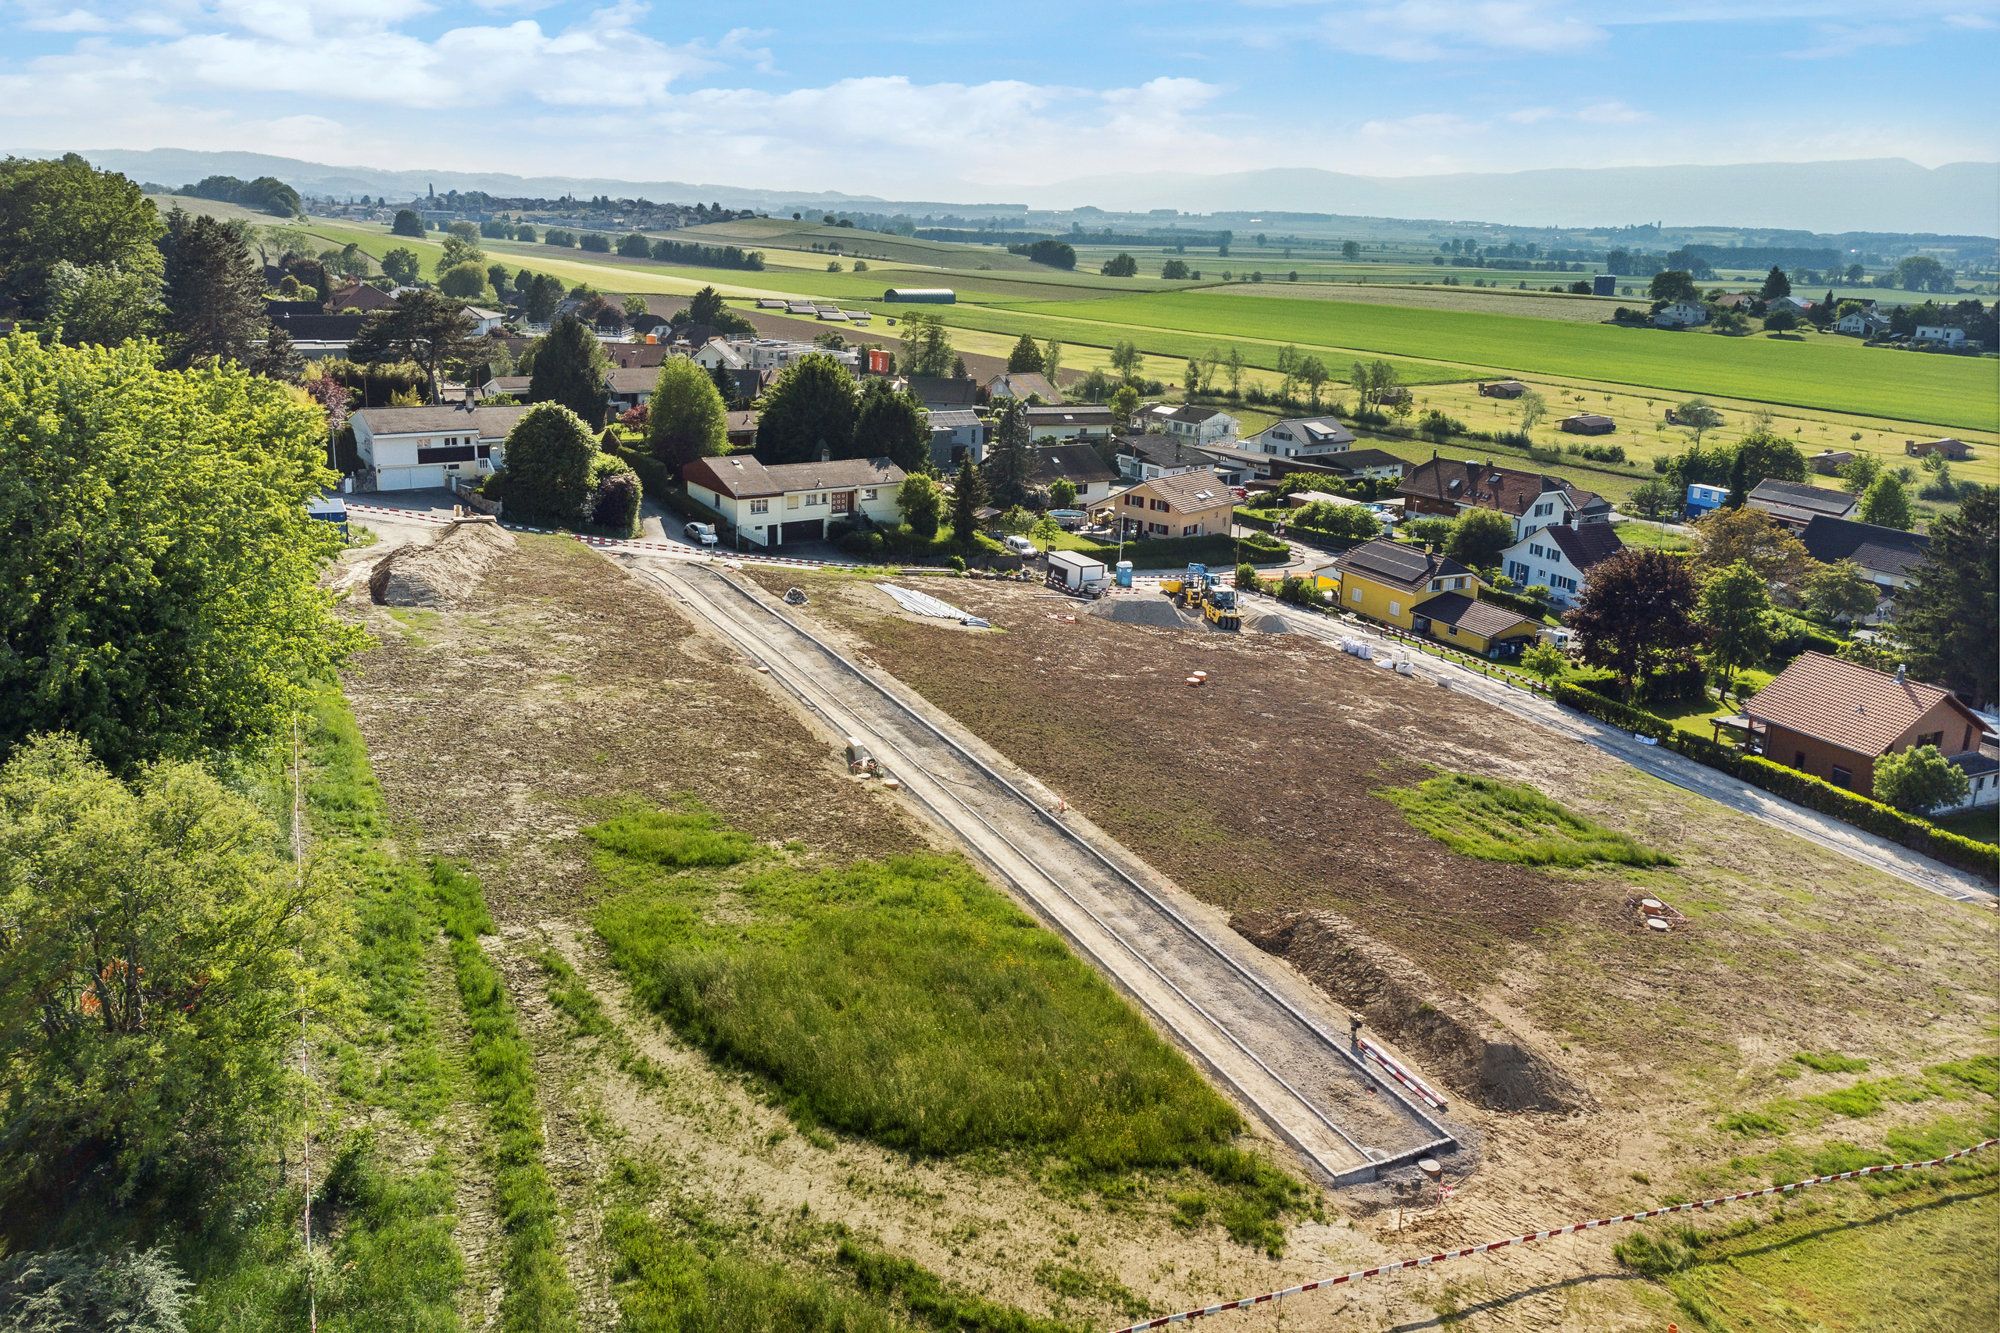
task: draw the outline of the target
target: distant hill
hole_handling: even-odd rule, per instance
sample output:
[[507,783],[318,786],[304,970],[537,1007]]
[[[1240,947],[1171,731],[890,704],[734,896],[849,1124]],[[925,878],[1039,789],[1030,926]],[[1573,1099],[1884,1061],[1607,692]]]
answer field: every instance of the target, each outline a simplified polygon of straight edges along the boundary
[[[1092,176],[1024,188],[1036,208],[1175,209],[1199,213],[1268,211],[1563,227],[1622,226],[1655,222],[1795,229],[1822,233],[1850,231],[2000,235],[2000,163],[1958,163],[1930,169],[1902,159],[1715,166],[1595,167],[1408,177],[1359,176],[1308,168],[1269,169],[1221,175],[1158,172]],[[337,166],[261,154],[157,149],[85,151],[88,160],[138,179],[178,187],[210,176],[275,177],[310,195],[411,197],[436,189],[543,197],[611,195],[787,213],[807,209],[947,214],[1022,213],[1027,204],[889,200],[835,191],[786,191],[667,180],[643,181]]]
[[2000,235],[2000,163],[1957,163],[1930,169],[1900,158],[1875,160],[1699,166],[1573,168],[1410,177],[1359,176],[1306,168],[1269,169],[1227,174],[1134,173],[1076,178],[1037,188],[1033,202],[1040,207],[1094,206],[1135,211],[1169,207],[1199,214],[1250,209],[1396,218],[1439,218],[1522,226],[1593,227],[1663,222],[1669,225],[1715,224],[1828,232],[1859,231]]

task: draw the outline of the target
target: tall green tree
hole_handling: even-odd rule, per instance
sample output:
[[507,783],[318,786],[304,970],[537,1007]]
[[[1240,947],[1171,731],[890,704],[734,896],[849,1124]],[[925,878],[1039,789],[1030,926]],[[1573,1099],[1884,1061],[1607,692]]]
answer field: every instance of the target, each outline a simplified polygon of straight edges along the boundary
[[1792,291],[1790,280],[1780,266],[1772,265],[1760,289],[1759,298],[1766,302],[1790,296]]
[[393,235],[408,237],[422,238],[425,234],[424,222],[417,212],[408,207],[397,210],[392,223],[391,231]]
[[879,378],[871,380],[860,396],[852,444],[844,453],[851,456],[868,458],[885,457],[907,473],[923,471],[931,467],[930,434],[926,413],[919,399],[906,391],[894,391],[887,382]]
[[1851,559],[1824,564],[1815,563],[1805,576],[1803,583],[1803,602],[1812,614],[1832,623],[1845,624],[1862,619],[1875,609],[1880,597],[1876,587]]
[[1649,298],[1655,302],[1698,302],[1699,292],[1691,273],[1685,270],[1665,270],[1656,274],[1651,280],[1649,286]]
[[926,541],[935,538],[942,521],[944,505],[943,494],[935,478],[927,472],[914,472],[907,476],[899,490],[897,504],[903,520],[917,537]]
[[1944,685],[1982,707],[2000,700],[1994,644],[2000,641],[2000,577],[1993,554],[2000,548],[2000,488],[1977,487],[1964,497],[1957,512],[1943,514],[1930,524],[1926,554],[1912,572],[1911,583],[1896,596],[1896,634],[1908,651],[1910,671],[1920,679]]
[[968,451],[962,460],[954,483],[953,506],[953,534],[956,544],[965,549],[971,548],[978,530],[976,512],[985,502],[985,493],[978,465],[974,462],[972,453]]
[[1758,483],[1764,480],[1803,481],[1807,474],[1807,465],[1803,454],[1796,443],[1769,430],[1753,430],[1736,444],[1731,455],[1729,478],[1730,504],[1741,506]]
[[59,329],[62,340],[72,344],[114,345],[153,333],[161,313],[158,272],[129,271],[108,265],[78,266],[65,261],[59,261],[50,272],[45,323],[50,329]]
[[1964,770],[1955,765],[1934,745],[1920,745],[1904,751],[1885,754],[1876,760],[1873,772],[1872,793],[1876,799],[1907,813],[1923,816],[1940,807],[1953,805],[1966,798],[1969,782]]
[[845,457],[853,447],[858,406],[853,378],[839,362],[822,353],[805,355],[784,370],[766,394],[759,415],[756,449],[757,458],[768,464],[806,462],[822,457]]
[[576,526],[588,520],[594,499],[593,468],[599,452],[592,430],[578,414],[557,401],[542,401],[530,406],[510,431],[505,442],[502,490],[508,517],[557,526]]
[[903,370],[906,375],[939,378],[949,377],[952,373],[955,356],[946,326],[938,316],[925,312],[917,312],[905,317],[903,323]]
[[533,324],[547,324],[553,317],[557,308],[566,293],[561,281],[548,274],[533,274],[522,289],[523,312],[527,321]]
[[420,260],[415,252],[405,247],[393,247],[386,252],[380,262],[383,271],[397,286],[407,286],[415,283],[421,271]]
[[271,325],[264,306],[262,265],[252,256],[247,226],[202,215],[190,215],[177,208],[168,213],[165,251],[164,320],[168,363],[182,368],[209,357],[246,362],[254,344],[268,335]]
[[1329,370],[1321,358],[1310,353],[1302,359],[1298,368],[1298,376],[1307,385],[1312,409],[1317,412],[1320,407],[1324,387],[1331,377]]
[[1026,404],[1011,398],[1004,401],[994,425],[992,440],[984,465],[985,489],[993,504],[1002,508],[1025,504],[1030,497],[1033,454]]
[[1183,390],[1186,397],[1191,398],[1199,391],[1201,383],[1201,368],[1199,362],[1191,357],[1185,364],[1182,378]]
[[1030,335],[1023,333],[1011,350],[1008,358],[1007,369],[1010,373],[1041,372],[1044,368],[1044,356],[1041,348]]
[[431,403],[441,401],[441,380],[445,367],[476,361],[484,352],[472,335],[473,323],[460,302],[433,290],[421,289],[401,294],[390,307],[370,313],[351,343],[349,355],[354,362],[371,365],[405,361],[415,363],[426,375]]
[[1057,377],[1060,369],[1063,349],[1062,343],[1053,337],[1044,343],[1042,350],[1042,372],[1052,385],[1061,388],[1060,383]]
[[487,291],[488,281],[487,273],[478,262],[467,261],[442,268],[438,275],[438,290],[444,294],[465,301],[482,299]]
[[[1471,568],[1484,570],[1499,567],[1502,552],[1515,541],[1513,522],[1496,510],[1473,508],[1465,511],[1454,521],[1446,546],[1447,556]],[[1379,521],[1370,513],[1369,518],[1379,529]],[[1365,509],[1356,512],[1368,514]]]
[[1109,402],[1113,423],[1114,433],[1122,434],[1129,431],[1140,405],[1139,392],[1129,383],[1124,383],[1111,393]]
[[1580,643],[1580,655],[1585,662],[1612,670],[1627,698],[1661,661],[1697,648],[1703,636],[1693,617],[1698,594],[1686,560],[1652,548],[1629,548],[1595,565],[1577,606],[1567,618]]
[[237,746],[280,730],[359,637],[334,617],[317,575],[338,548],[337,533],[305,516],[304,503],[337,479],[324,465],[326,420],[304,396],[229,364],[183,372],[160,369],[145,343],[75,350],[18,334],[0,342],[0,544],[0,753],[36,732],[67,731],[80,736],[107,762],[121,769],[161,755],[192,756]]
[[1895,473],[1885,471],[1878,475],[1862,495],[1857,513],[1861,522],[1907,531],[1913,523],[1912,509],[1904,484]]
[[30,319],[42,317],[47,307],[49,275],[57,263],[66,261],[83,269],[105,267],[158,280],[162,268],[157,245],[165,230],[156,209],[133,181],[116,173],[97,171],[82,157],[72,152],[52,161],[10,157],[0,161],[0,292],[19,302]]
[[1676,406],[1674,413],[1676,423],[1690,431],[1695,445],[1699,447],[1703,434],[1722,425],[1724,421],[1723,415],[1703,399],[1698,397],[1686,401]]
[[299,1032],[298,997],[313,978],[298,961],[310,897],[275,854],[276,831],[253,804],[189,761],[167,761],[138,770],[129,786],[112,775],[76,736],[47,734],[20,747],[0,770],[0,1017],[0,1030],[10,1035],[4,1067],[6,1119],[0,1123],[0,1235],[31,1239],[39,1227],[61,1230],[66,1215],[101,1223],[106,1213],[171,1226],[223,1206],[247,1163],[271,1158],[292,1088],[287,1057]]
[[1708,634],[1710,663],[1720,674],[1725,695],[1738,670],[1761,661],[1771,648],[1765,620],[1770,608],[1768,586],[1762,576],[1747,563],[1735,562],[1711,573],[1701,586],[1697,615]]
[[602,428],[606,413],[609,358],[592,330],[572,313],[559,316],[535,348],[530,374],[529,397],[533,402],[558,402],[587,422],[593,430]]
[[1115,341],[1110,357],[1111,364],[1127,381],[1139,378],[1143,369],[1143,356],[1135,343],[1128,339],[1120,339]]
[[648,406],[647,437],[649,451],[678,477],[682,468],[699,458],[727,453],[727,408],[709,375],[697,364],[687,357],[668,357],[661,367],[659,377]]

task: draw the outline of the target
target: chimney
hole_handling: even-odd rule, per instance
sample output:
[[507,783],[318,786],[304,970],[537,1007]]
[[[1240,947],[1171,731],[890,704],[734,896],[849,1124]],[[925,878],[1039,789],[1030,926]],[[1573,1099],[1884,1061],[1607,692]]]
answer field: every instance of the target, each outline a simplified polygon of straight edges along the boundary
[[1899,662],[1896,667],[1895,676],[1896,682],[1900,685],[1907,683],[1907,669],[1904,663]]

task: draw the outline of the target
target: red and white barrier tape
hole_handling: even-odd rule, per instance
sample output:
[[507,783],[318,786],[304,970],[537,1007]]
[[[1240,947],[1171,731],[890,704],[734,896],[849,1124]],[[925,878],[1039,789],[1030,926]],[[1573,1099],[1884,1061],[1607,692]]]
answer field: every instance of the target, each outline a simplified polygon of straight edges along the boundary
[[1247,1309],[1291,1296],[1506,1248],[1614,1225],[1709,1208],[1718,1205],[1793,1192],[1813,1186],[1866,1176],[1935,1167],[2000,1145],[2000,1138],[1989,1138],[1954,1152],[1928,1160],[1872,1166],[1750,1191],[1588,1221],[1413,1258],[1312,1281],[1280,1290],[1154,1318],[1121,1328],[1115,1333],[1139,1333],[1234,1310]]
[[1418,1075],[1408,1069],[1366,1037],[1359,1037],[1357,1044],[1363,1054],[1379,1063],[1392,1077],[1435,1109],[1442,1110],[1446,1108],[1446,1099]]

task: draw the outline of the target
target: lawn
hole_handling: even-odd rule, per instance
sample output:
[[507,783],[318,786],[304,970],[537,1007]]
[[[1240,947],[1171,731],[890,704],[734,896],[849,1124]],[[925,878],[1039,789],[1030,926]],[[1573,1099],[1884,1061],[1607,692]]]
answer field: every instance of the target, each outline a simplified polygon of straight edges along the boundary
[[1864,347],[1850,339],[1814,336],[1798,342],[1617,327],[1496,314],[1296,299],[1266,299],[1200,291],[1096,301],[1085,307],[1043,304],[1021,307],[1023,313],[1084,318],[1129,329],[1187,333],[1408,357],[1441,356],[1471,367],[1492,367],[1839,410],[1897,419],[1990,430],[2000,425],[1993,392],[1994,366],[1984,359],[1925,355]]
[[1409,787],[1389,787],[1375,793],[1401,810],[1412,826],[1462,854],[1483,860],[1530,866],[1583,867],[1602,864],[1644,867],[1672,864],[1672,858],[1644,847],[1628,836],[1594,824],[1528,787],[1492,778],[1447,772]]
[[588,830],[608,893],[595,927],[641,1000],[713,1056],[763,1078],[801,1124],[830,1127],[921,1156],[1019,1151],[1052,1157],[1086,1180],[1141,1169],[1197,1168],[1259,1206],[1259,1226],[1296,1202],[1296,1186],[1235,1146],[1242,1120],[1100,979],[959,857],[919,854],[811,872],[732,836],[705,812],[637,809]]

